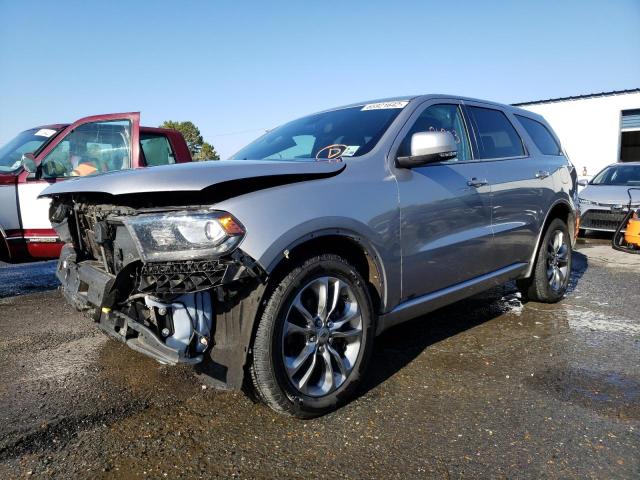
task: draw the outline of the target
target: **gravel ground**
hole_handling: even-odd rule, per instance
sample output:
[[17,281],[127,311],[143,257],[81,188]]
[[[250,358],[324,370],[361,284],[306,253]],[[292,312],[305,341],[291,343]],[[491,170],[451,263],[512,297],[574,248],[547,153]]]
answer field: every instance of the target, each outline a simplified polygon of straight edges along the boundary
[[[388,331],[377,339],[371,371],[360,397],[337,412],[309,422],[281,417],[238,393],[208,390],[189,368],[161,366],[97,332],[92,324],[68,307],[56,290],[6,297],[9,285],[16,294],[56,286],[45,266],[38,279],[22,275],[30,266],[11,267],[21,274],[0,271],[0,315],[0,478],[210,478],[215,477],[284,478],[640,478],[640,461],[640,255],[617,254],[607,246],[592,242],[581,245],[575,257],[571,292],[557,305],[523,304],[512,285],[500,287]],[[27,287],[14,290],[20,281]]]

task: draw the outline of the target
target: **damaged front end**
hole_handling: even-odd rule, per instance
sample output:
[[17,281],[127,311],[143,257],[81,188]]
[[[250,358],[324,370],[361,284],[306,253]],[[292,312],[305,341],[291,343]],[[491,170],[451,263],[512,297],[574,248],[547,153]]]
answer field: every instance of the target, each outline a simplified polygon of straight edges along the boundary
[[[245,234],[243,225],[228,213],[197,206],[156,208],[137,208],[100,203],[76,196],[60,196],[51,203],[50,220],[65,244],[59,260],[57,272],[65,296],[71,304],[98,323],[101,329],[136,350],[166,364],[189,363],[194,364],[202,362],[215,346],[216,317],[224,314],[233,299],[264,281],[265,273],[253,259],[244,254],[239,247]],[[235,365],[225,366],[237,370],[242,367],[243,357],[236,356]]]

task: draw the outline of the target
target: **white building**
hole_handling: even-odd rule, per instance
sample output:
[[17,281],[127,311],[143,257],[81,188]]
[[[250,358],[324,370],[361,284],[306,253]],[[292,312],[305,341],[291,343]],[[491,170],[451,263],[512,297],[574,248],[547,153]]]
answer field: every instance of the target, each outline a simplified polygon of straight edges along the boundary
[[580,177],[592,177],[608,164],[629,161],[640,161],[640,88],[635,89],[519,103],[514,105],[542,115],[546,118],[559,137],[565,151],[577,169]]

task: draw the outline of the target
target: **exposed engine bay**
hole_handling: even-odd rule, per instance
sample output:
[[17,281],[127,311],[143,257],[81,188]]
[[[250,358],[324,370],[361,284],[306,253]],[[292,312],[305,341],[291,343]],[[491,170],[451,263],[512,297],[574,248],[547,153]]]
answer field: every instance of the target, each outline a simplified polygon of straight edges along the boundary
[[78,309],[98,323],[101,329],[136,350],[166,364],[187,363],[200,363],[214,344],[216,314],[220,315],[233,297],[263,281],[265,274],[256,262],[237,248],[244,234],[243,226],[229,214],[198,206],[154,208],[137,208],[99,203],[79,197],[64,196],[53,200],[49,214],[54,227],[65,244],[56,270],[65,297]]

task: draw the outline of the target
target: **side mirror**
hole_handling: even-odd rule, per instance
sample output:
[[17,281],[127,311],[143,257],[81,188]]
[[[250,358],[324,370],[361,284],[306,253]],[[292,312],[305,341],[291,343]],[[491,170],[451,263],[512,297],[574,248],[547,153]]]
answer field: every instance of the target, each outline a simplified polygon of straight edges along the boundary
[[583,187],[587,186],[589,181],[586,179],[585,179],[578,180],[577,184]]
[[419,132],[412,135],[411,140],[411,155],[397,158],[396,163],[399,167],[406,168],[412,168],[424,165],[433,162],[451,159],[457,157],[457,145],[453,136],[450,132],[438,131],[430,131],[426,132]]
[[35,162],[35,156],[31,153],[26,153],[22,155],[21,162],[23,169],[29,174],[27,178],[30,179],[36,179],[37,175],[38,168]]

